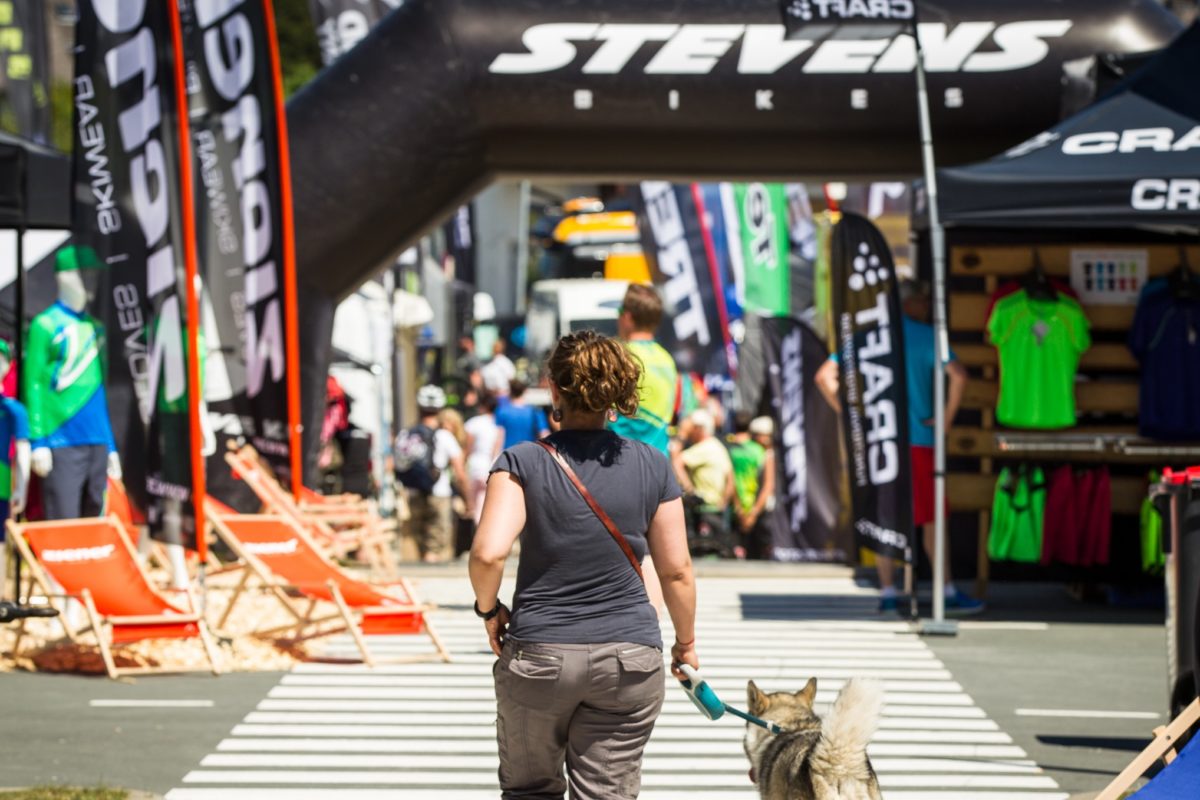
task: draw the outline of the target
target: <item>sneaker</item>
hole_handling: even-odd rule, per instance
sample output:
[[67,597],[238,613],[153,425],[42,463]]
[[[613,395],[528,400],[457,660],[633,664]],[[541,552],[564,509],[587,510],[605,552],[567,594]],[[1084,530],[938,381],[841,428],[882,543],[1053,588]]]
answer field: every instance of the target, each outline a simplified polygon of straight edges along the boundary
[[964,615],[972,615],[980,613],[985,610],[985,604],[981,601],[973,598],[956,589],[953,595],[945,597],[945,609],[947,614]]
[[879,613],[883,614],[888,613],[896,613],[898,610],[898,596],[894,595],[889,596],[881,596],[879,603]]

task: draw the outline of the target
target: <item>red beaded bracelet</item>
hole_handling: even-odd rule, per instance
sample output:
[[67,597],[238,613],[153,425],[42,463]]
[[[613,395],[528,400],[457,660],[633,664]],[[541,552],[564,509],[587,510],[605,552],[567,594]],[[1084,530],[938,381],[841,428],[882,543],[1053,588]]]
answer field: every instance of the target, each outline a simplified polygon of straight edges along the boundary
[[687,642],[681,642],[676,638],[675,642],[677,646],[689,646],[694,644],[696,640],[694,637],[693,639]]

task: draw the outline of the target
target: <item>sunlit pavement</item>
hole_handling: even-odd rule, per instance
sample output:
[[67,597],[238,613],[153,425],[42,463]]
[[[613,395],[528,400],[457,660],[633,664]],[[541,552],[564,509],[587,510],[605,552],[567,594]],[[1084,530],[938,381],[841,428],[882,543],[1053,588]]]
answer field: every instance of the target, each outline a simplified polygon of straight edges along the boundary
[[[957,639],[920,638],[900,619],[878,617],[874,593],[843,577],[783,578],[773,569],[755,575],[700,578],[699,650],[706,676],[724,700],[741,705],[749,677],[768,690],[799,689],[810,675],[820,679],[819,704],[829,703],[844,680],[856,674],[884,679],[887,695],[884,722],[870,750],[887,797],[902,800],[1059,798],[1100,789],[1161,722],[1165,645],[1156,614],[1081,609],[1054,587],[1005,587],[984,618],[964,624]],[[456,658],[455,663],[379,667],[309,664],[278,674],[145,678],[133,685],[58,676],[5,675],[0,710],[16,738],[0,784],[19,785],[53,780],[131,786],[165,793],[169,800],[243,800],[295,798],[480,798],[497,796],[491,658],[466,598],[471,596],[464,576],[449,568],[420,575],[422,592],[442,605],[434,617]],[[730,719],[710,723],[696,712],[679,689],[668,685],[668,701],[647,751],[642,796],[650,800],[689,797],[754,797],[740,743],[742,728]],[[406,652],[427,646],[414,636],[382,644],[383,651]],[[164,705],[95,705],[94,700],[158,700]],[[329,655],[350,655],[348,639],[329,642]],[[1054,622],[1030,619],[1035,606]]]

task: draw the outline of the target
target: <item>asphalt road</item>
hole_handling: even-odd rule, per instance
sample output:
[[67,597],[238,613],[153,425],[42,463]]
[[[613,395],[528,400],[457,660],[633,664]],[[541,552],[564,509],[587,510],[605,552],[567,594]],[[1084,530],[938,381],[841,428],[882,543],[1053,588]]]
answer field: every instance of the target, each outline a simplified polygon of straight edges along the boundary
[[[1161,611],[1132,611],[1079,604],[1057,586],[1009,585],[994,588],[991,609],[977,622],[965,623],[956,638],[929,637],[928,644],[978,705],[1070,794],[1096,793],[1149,741],[1151,728],[1166,722],[1165,645]],[[53,783],[120,786],[162,793],[177,785],[281,679],[279,673],[145,677],[129,683],[97,678],[13,673],[0,675],[0,753],[0,787]],[[211,707],[95,707],[93,701],[211,701]],[[1028,712],[1114,712],[1161,716],[1140,718],[1113,716],[1030,716]]]
[[[1104,788],[1151,739],[1151,730],[1167,720],[1166,642],[1162,611],[1130,610],[1077,603],[1059,586],[1009,585],[993,589],[992,609],[979,618],[980,623],[965,622],[956,638],[926,637],[929,645],[979,706],[1070,794],[1092,794]],[[1116,712],[1078,717],[1079,712]],[[1159,715],[1144,718],[1120,715]]]
[[[164,793],[220,741],[280,680],[280,672],[249,674],[152,676],[129,682],[97,677],[4,673],[0,678],[0,787],[20,787],[41,784],[106,785]],[[212,707],[93,707],[92,701],[173,701],[212,701]]]

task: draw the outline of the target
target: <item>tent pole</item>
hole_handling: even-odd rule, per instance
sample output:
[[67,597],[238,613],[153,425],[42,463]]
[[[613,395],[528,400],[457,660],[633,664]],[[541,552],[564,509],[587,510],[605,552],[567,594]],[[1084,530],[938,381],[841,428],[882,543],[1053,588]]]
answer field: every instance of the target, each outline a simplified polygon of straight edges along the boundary
[[[22,387],[21,372],[23,361],[25,304],[24,236],[25,228],[23,223],[16,228],[15,254],[16,258],[15,317],[13,337],[13,358],[11,368],[15,372],[16,382],[15,396],[20,403],[24,400]],[[22,601],[21,595],[22,561],[20,552],[13,548],[14,558],[14,599],[19,605]],[[3,587],[4,575],[0,575],[0,591]]]
[[958,627],[945,619],[946,551],[945,478],[945,380],[949,349],[946,318],[945,241],[939,213],[935,158],[924,55],[920,40],[918,19],[914,13],[913,33],[916,55],[917,97],[925,183],[929,211],[934,293],[933,304],[936,356],[934,379],[935,453],[935,495],[934,499],[935,543],[932,559],[933,584],[932,593],[933,619],[922,626],[922,632],[929,634],[956,635]]

